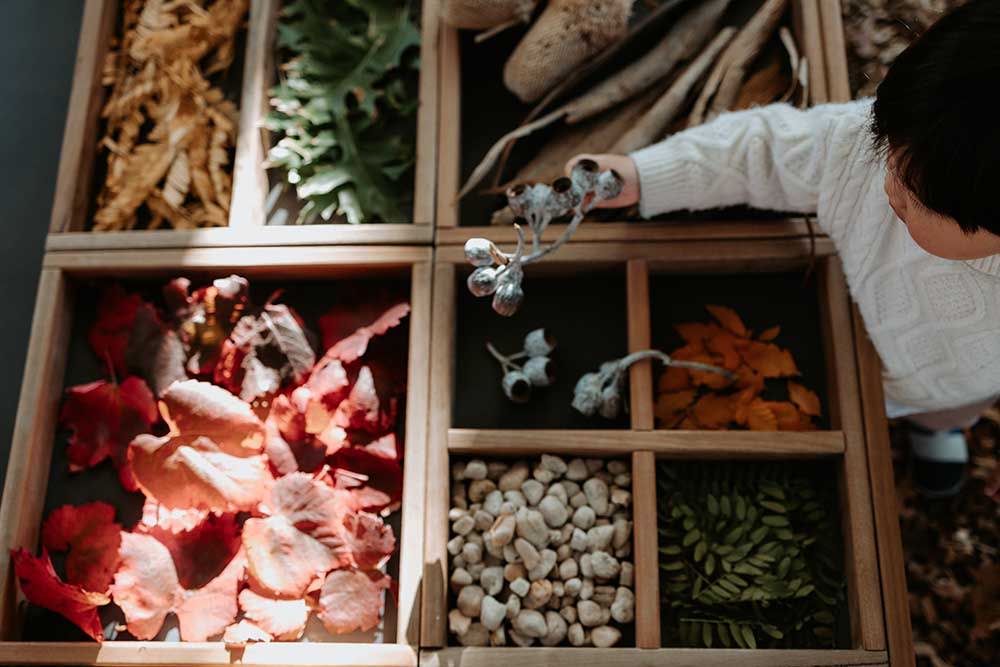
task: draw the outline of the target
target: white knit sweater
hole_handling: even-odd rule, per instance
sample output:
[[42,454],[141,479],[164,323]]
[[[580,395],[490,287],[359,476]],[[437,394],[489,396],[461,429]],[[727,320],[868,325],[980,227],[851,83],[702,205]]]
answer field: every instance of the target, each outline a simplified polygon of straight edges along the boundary
[[837,245],[849,286],[884,366],[884,384],[890,416],[948,409],[1000,396],[1000,255],[967,262],[941,259],[920,249],[890,207],[883,189],[886,164],[870,151],[870,99],[800,111],[786,105],[774,105],[723,115],[707,124],[674,135],[660,143],[631,154],[639,170],[642,216],[647,217],[673,210],[694,210],[741,204],[763,209],[817,214],[818,225]]

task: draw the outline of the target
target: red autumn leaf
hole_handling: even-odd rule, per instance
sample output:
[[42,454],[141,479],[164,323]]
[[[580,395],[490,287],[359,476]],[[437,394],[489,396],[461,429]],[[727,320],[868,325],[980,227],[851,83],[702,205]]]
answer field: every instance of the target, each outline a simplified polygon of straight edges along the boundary
[[247,404],[219,387],[193,380],[172,385],[162,398],[166,419],[171,426],[171,433],[161,438],[146,435],[137,437],[129,447],[129,456],[137,482],[145,494],[169,509],[198,509],[216,512],[253,511],[264,496],[272,478],[262,451],[264,427]]
[[126,354],[126,364],[144,377],[155,395],[161,396],[170,385],[177,381],[187,380],[185,365],[187,361],[187,354],[184,346],[176,332],[161,321],[157,312],[151,308],[139,308],[134,319],[131,330],[131,336]]
[[207,516],[204,521],[187,530],[173,531],[163,527],[151,527],[140,526],[139,532],[153,536],[166,547],[171,554],[180,586],[191,590],[201,588],[211,581],[240,551],[241,541],[235,515],[231,514]]
[[402,496],[403,475],[401,466],[398,462],[387,460],[362,448],[348,447],[340,450],[330,458],[330,464],[335,473],[336,486],[351,492],[359,509],[377,512],[399,502]]
[[52,512],[42,526],[42,543],[49,552],[69,551],[66,560],[67,583],[78,585],[89,591],[107,592],[118,565],[118,550],[120,542],[121,525],[115,522],[115,508],[104,502],[94,502],[78,506],[65,505]]
[[140,522],[141,530],[153,528],[158,528],[172,532],[190,531],[208,517],[209,513],[203,510],[179,509],[166,508],[150,498],[146,498],[142,510],[142,516]]
[[334,568],[349,565],[352,561],[342,537],[343,518],[354,509],[352,496],[342,491],[332,488],[304,473],[292,473],[277,480],[273,486],[268,500],[261,508],[268,517],[247,519],[243,529],[243,544],[247,555],[248,569],[253,581],[270,594],[282,597],[301,597],[312,582]]
[[321,590],[319,601],[319,618],[331,633],[338,634],[356,631],[367,631],[377,626],[382,615],[384,592],[391,585],[389,577],[379,572],[367,572],[354,569],[343,569],[331,572],[327,577]]
[[270,642],[274,637],[259,627],[247,620],[241,620],[241,621],[226,628],[221,641],[228,646],[243,646],[249,643],[258,642]]
[[146,303],[137,293],[128,292],[119,285],[113,284],[104,290],[97,305],[95,321],[88,334],[88,340],[95,354],[103,361],[109,361],[117,375],[124,376],[128,373],[126,357],[137,312],[141,309],[147,310],[155,317],[155,312],[150,304]]
[[266,633],[279,640],[294,641],[302,636],[310,611],[305,599],[280,599],[264,596],[248,588],[239,593],[239,602],[245,618]]
[[47,552],[43,548],[41,557],[36,557],[22,548],[11,551],[15,575],[25,597],[33,604],[60,614],[79,627],[97,642],[103,641],[103,628],[96,608],[108,604],[110,600],[106,593],[89,591],[77,585],[68,584],[60,580],[53,567]]
[[364,451],[377,457],[390,461],[399,461],[400,454],[395,433],[390,433],[374,440],[363,446]]
[[400,324],[403,318],[409,314],[410,308],[409,303],[400,303],[390,308],[369,325],[360,327],[353,333],[337,342],[327,350],[324,359],[336,359],[346,363],[350,363],[362,357],[367,350],[368,345],[372,338],[385,334],[390,329]]
[[[327,445],[307,430],[307,415],[296,407],[288,396],[280,395],[273,400],[270,412],[265,423],[265,450],[272,466],[278,473],[283,475],[298,471],[313,472],[321,466],[327,454]],[[320,406],[318,410],[329,418],[326,409]],[[301,391],[309,392],[303,386],[295,392],[301,396]]]
[[120,553],[122,563],[111,589],[115,603],[121,608],[126,618],[128,631],[141,640],[152,639],[158,634],[168,614],[172,612],[178,617],[181,638],[186,641],[206,641],[211,637],[221,633],[234,622],[237,614],[237,592],[244,577],[245,561],[242,552],[237,553],[221,572],[200,589],[188,590],[181,586],[174,561],[169,549],[152,535],[123,532]]
[[373,514],[360,512],[347,515],[344,519],[342,534],[346,547],[350,552],[355,565],[362,569],[373,569],[378,567],[390,557],[395,547],[395,539],[392,529],[383,522],[381,518]]
[[159,416],[153,395],[144,381],[137,377],[128,377],[120,384],[110,383],[103,380],[69,388],[60,415],[61,422],[72,430],[67,453],[70,469],[76,471],[91,468],[109,457],[119,470],[123,484],[129,490],[136,490],[129,487],[130,473],[121,470],[127,466],[127,446],[136,435],[148,432]]
[[210,286],[199,289],[185,299],[182,290],[187,290],[188,284],[178,284],[172,287],[168,295],[169,301],[179,306],[175,312],[178,322],[177,329],[188,356],[186,367],[191,376],[210,376],[215,372],[223,345],[249,304],[249,283],[242,276],[232,275],[226,278],[216,279]]
[[358,376],[347,398],[339,404],[333,418],[333,423],[341,428],[362,430],[371,433],[383,433],[391,427],[395,421],[395,416],[391,412],[383,414],[371,370],[366,366],[360,369]]

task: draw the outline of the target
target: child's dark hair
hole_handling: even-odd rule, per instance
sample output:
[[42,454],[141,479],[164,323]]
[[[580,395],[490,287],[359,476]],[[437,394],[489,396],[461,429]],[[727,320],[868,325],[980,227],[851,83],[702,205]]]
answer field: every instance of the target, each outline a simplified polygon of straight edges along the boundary
[[872,127],[876,147],[895,156],[898,178],[927,209],[954,218],[966,233],[984,229],[1000,236],[1000,207],[995,204],[1000,186],[1000,115],[995,102],[1000,84],[1000,0],[972,0],[943,17],[897,58],[877,90]]

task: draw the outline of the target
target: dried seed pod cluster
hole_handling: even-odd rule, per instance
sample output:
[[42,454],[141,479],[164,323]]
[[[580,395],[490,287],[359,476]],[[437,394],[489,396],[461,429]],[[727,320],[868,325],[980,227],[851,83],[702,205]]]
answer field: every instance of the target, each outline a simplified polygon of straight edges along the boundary
[[624,461],[576,458],[567,462],[556,456],[542,455],[539,460],[513,462],[474,460],[452,464],[451,538],[447,545],[451,561],[450,585],[457,603],[448,616],[450,631],[463,646],[560,645],[610,647],[620,642],[623,627],[633,622],[635,604],[631,555],[631,476]]
[[[471,238],[465,245],[466,258],[476,268],[469,277],[467,282],[470,292],[479,297],[493,295],[493,310],[504,316],[512,316],[523,302],[523,266],[537,261],[559,248],[571,238],[587,213],[601,201],[612,199],[620,194],[623,184],[621,176],[612,170],[600,172],[597,162],[585,159],[578,162],[573,168],[570,176],[557,179],[550,185],[540,183],[532,185],[521,184],[511,187],[507,192],[508,203],[514,214],[528,225],[532,235],[530,252],[525,254],[525,239],[521,225],[515,224],[519,241],[514,253],[504,253],[490,240],[483,238]],[[549,245],[542,247],[542,236],[551,221],[572,214],[572,218],[563,234]]]
[[[549,356],[556,346],[556,340],[544,329],[539,328],[529,332],[525,338],[522,351],[511,355],[505,355],[497,350],[490,342],[485,345],[492,356],[497,360],[504,372],[502,384],[505,395],[514,403],[525,403],[530,399],[532,387],[548,387],[555,381],[554,364]],[[520,365],[515,362],[525,359]]]
[[599,415],[607,419],[615,419],[620,415],[624,401],[623,396],[628,369],[631,365],[647,359],[655,359],[667,366],[720,374],[730,379],[733,375],[724,369],[712,365],[696,362],[674,360],[669,355],[657,350],[646,350],[633,353],[623,358],[603,363],[597,371],[584,374],[578,381],[574,389],[573,408],[582,414],[589,417]]

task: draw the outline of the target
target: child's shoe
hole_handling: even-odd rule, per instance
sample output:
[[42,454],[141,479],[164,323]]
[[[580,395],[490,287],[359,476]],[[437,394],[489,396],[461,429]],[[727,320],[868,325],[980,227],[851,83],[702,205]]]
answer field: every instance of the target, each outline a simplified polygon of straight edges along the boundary
[[928,498],[946,498],[956,495],[965,483],[969,458],[968,447],[964,436],[961,430],[942,431],[930,431],[909,423],[909,436],[911,448],[911,471],[914,484],[919,492]]

